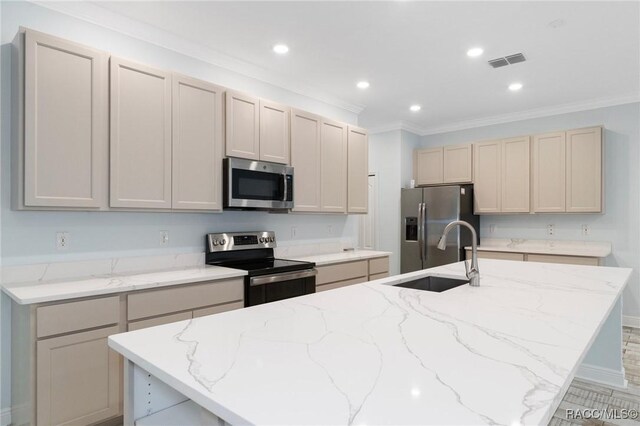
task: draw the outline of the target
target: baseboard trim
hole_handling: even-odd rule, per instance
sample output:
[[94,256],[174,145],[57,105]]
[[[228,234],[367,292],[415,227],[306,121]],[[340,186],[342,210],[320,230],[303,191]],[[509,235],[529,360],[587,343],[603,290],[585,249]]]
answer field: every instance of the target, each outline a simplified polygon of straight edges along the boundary
[[11,423],[11,408],[5,408],[1,410],[0,411],[0,426],[9,426]]
[[631,327],[636,328],[640,328],[640,316],[634,316],[624,315],[623,318],[623,326]]
[[617,370],[610,369],[587,364],[581,364],[576,373],[576,378],[587,380],[593,382],[611,387],[623,389],[627,387],[627,381],[625,378],[625,373],[624,368]]

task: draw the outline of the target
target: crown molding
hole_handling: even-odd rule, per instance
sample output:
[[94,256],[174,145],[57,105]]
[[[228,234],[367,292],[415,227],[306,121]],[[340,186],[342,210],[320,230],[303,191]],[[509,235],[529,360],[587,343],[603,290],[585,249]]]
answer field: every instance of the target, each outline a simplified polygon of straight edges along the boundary
[[280,75],[263,67],[223,53],[196,42],[184,38],[163,29],[113,12],[90,2],[53,2],[41,0],[27,0],[31,3],[99,26],[142,41],[200,60],[207,63],[289,91],[356,114],[362,112],[365,106],[351,103],[330,95],[323,91],[306,84],[301,81],[294,81],[292,78]]
[[534,109],[513,113],[448,123],[443,125],[423,128],[413,124],[404,122],[394,122],[369,128],[369,134],[384,133],[384,132],[404,130],[422,136],[438,134],[512,122],[577,112],[613,106],[640,102],[640,94],[630,94],[622,96],[603,98],[581,102],[565,104],[550,107]]
[[595,99],[584,102],[569,103],[550,107],[540,108],[518,112],[450,123],[439,126],[430,127],[421,129],[420,135],[423,136],[450,132],[512,122],[577,112],[613,106],[640,102],[640,94],[630,94],[622,96]]
[[368,128],[368,133],[371,134],[383,133],[393,131],[400,131],[404,130],[421,136],[424,129],[410,123],[402,122],[396,122],[380,126]]

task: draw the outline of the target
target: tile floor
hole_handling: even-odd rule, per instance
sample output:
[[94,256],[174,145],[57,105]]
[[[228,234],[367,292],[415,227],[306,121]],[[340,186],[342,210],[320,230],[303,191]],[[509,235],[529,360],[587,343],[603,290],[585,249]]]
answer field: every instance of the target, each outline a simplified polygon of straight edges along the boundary
[[640,418],[623,420],[587,420],[567,419],[566,410],[571,409],[575,410],[582,409],[623,409],[640,411],[640,329],[636,328],[623,327],[623,362],[629,384],[627,390],[617,389],[575,379],[569,388],[549,425],[550,426],[568,426],[579,425],[600,426],[617,425],[640,426]]

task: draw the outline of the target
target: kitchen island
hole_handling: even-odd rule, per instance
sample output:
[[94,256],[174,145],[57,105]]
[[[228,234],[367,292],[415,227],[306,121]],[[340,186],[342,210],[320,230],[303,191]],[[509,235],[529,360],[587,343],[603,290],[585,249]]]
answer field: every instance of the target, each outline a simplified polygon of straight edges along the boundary
[[[197,319],[111,336],[108,344],[127,359],[125,391],[125,424],[155,424],[144,420],[167,414],[161,422],[167,423],[172,411],[198,408],[203,423],[217,419],[232,424],[508,424],[547,424],[584,358],[606,323],[619,321],[621,295],[630,275],[631,269],[480,260],[481,287],[460,286],[441,294],[392,286],[428,275],[464,277],[464,266],[459,263]],[[619,347],[609,347],[608,352],[621,352],[621,339]]]

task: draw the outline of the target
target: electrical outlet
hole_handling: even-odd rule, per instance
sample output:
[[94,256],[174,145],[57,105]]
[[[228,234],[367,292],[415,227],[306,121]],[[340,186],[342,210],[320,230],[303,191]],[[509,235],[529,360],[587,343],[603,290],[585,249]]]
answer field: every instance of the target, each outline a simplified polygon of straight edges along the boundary
[[555,231],[555,227],[554,224],[548,224],[547,227],[547,235],[552,236],[553,236]]
[[70,234],[67,232],[57,232],[56,235],[56,249],[59,250],[63,250],[67,249],[70,241]]
[[495,233],[495,232],[497,228],[498,227],[494,224],[490,224],[489,229],[489,233],[491,234]]
[[327,229],[328,235],[329,237],[333,236],[333,227],[332,225],[328,225]]
[[160,245],[163,246],[168,245],[169,241],[169,231],[160,231]]
[[586,224],[582,224],[584,225],[581,225],[582,235],[585,236],[589,236],[590,234],[590,226]]
[[294,239],[297,237],[297,228],[296,226],[292,226],[291,229],[291,238]]

